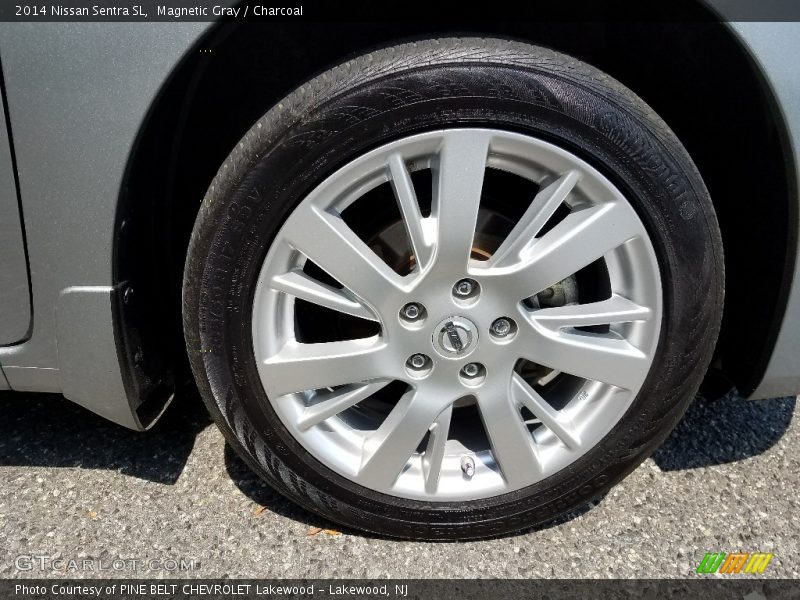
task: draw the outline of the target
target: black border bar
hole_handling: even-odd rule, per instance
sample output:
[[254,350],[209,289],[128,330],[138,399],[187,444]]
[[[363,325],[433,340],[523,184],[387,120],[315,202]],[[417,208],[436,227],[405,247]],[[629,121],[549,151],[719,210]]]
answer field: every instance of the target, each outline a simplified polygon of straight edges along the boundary
[[590,22],[609,21],[707,22],[712,21],[800,21],[800,3],[796,0],[557,0],[496,0],[490,3],[475,3],[453,0],[442,0],[421,4],[400,0],[71,0],[3,0],[0,4],[0,22],[210,22],[214,21],[287,22],[302,20],[318,22],[436,21],[505,21],[509,20]]
[[186,580],[108,579],[34,579],[0,580],[0,598],[38,600],[42,599],[79,600],[98,598],[109,600],[182,600],[195,599],[218,600],[275,600],[289,598],[340,600],[355,598],[372,600],[387,599],[395,600],[431,598],[438,600],[478,600],[512,598],[519,600],[532,598],[554,600],[698,598],[709,600],[796,598],[800,592],[800,583],[796,580],[767,580],[751,576],[732,576],[726,579],[697,576],[682,580],[518,580],[473,579],[469,580],[403,580],[216,580],[206,579]]

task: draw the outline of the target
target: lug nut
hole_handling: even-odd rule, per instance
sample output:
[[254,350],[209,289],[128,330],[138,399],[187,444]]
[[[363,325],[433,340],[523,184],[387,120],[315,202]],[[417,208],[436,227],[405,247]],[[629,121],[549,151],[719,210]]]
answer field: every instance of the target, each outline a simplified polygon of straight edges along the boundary
[[406,319],[411,320],[416,320],[421,316],[422,312],[422,308],[419,304],[411,302],[405,305],[402,310],[402,314]]
[[475,362],[473,363],[468,363],[462,367],[459,373],[460,380],[463,385],[470,387],[477,387],[483,384],[486,378],[487,374],[486,368],[480,363]]
[[428,362],[428,359],[426,355],[420,353],[412,355],[408,360],[408,363],[410,367],[414,369],[419,370],[425,367]]
[[492,323],[491,328],[491,333],[498,337],[506,337],[510,333],[512,329],[512,325],[510,320],[506,318],[498,318]]
[[475,284],[473,280],[467,279],[462,279],[455,284],[454,289],[454,294],[458,296],[464,297],[468,296],[472,293],[475,288]]
[[462,372],[464,376],[471,378],[475,377],[479,374],[480,370],[480,365],[476,363],[469,363],[462,368]]

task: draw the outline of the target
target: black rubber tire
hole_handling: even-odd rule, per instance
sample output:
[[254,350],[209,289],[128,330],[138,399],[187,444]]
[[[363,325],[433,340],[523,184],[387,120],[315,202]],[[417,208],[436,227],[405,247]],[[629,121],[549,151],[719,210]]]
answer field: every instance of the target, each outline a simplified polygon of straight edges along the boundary
[[[310,510],[347,526],[393,536],[433,540],[477,538],[502,534],[546,522],[604,493],[648,456],[675,426],[696,392],[710,360],[720,325],[724,290],[722,246],[715,214],[703,181],[683,146],[662,120],[637,96],[607,75],[573,58],[542,48],[503,40],[472,38],[422,41],[375,51],[335,67],[297,89],[265,114],[246,134],[221,167],[201,205],[188,250],[183,289],[184,328],[189,357],[200,392],[231,446],[275,489]],[[621,421],[597,446],[567,468],[541,482],[512,493],[468,503],[429,503],[392,497],[358,486],[319,463],[294,440],[270,407],[257,374],[251,342],[251,304],[258,273],[269,244],[293,207],[328,174],[367,150],[403,136],[433,129],[473,125],[507,129],[543,138],[575,152],[604,173],[624,191],[648,229],[659,260],[664,296],[663,324],[655,362],[642,389]]]

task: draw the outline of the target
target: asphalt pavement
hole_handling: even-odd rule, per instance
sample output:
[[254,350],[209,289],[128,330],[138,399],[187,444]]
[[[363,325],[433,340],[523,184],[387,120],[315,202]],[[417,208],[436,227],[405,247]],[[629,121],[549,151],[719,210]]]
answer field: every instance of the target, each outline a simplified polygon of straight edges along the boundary
[[339,528],[283,499],[258,480],[230,450],[196,398],[188,395],[178,400],[154,429],[142,435],[111,424],[55,395],[1,393],[0,398],[0,577],[114,576],[171,577],[422,577],[582,578],[591,577],[691,577],[706,552],[758,551],[775,553],[763,577],[798,577],[800,573],[800,532],[798,484],[800,477],[800,426],[795,415],[796,397],[749,402],[734,396],[714,402],[698,399],[663,447],[598,503],[543,528],[493,540],[463,543],[424,543],[389,540]]

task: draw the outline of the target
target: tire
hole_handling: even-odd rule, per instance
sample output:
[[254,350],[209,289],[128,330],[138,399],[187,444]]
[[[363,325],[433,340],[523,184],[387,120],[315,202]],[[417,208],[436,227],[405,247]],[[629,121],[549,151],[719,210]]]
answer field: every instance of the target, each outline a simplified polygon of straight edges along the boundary
[[[724,291],[722,245],[715,214],[705,185],[685,149],[664,122],[638,97],[606,74],[565,55],[534,46],[504,40],[462,38],[424,41],[378,50],[335,67],[298,88],[270,110],[248,131],[220,168],[201,205],[188,250],[183,287],[184,330],[189,358],[201,395],[229,443],[270,486],[307,509],[349,527],[397,537],[433,540],[483,538],[543,524],[602,495],[648,457],[678,422],[696,392],[711,359],[720,324]],[[649,370],[621,418],[594,445],[562,469],[529,485],[500,494],[461,501],[431,501],[380,492],[360,484],[313,455],[286,426],[266,392],[255,358],[252,315],[257,285],[267,253],[284,225],[306,196],[330,175],[369,152],[395,140],[450,128],[489,128],[546,142],[583,160],[620,190],[643,224],[657,260],[661,290],[660,315]]]

